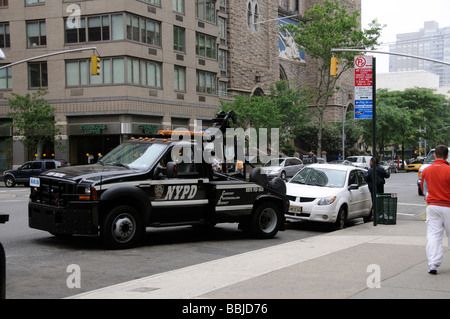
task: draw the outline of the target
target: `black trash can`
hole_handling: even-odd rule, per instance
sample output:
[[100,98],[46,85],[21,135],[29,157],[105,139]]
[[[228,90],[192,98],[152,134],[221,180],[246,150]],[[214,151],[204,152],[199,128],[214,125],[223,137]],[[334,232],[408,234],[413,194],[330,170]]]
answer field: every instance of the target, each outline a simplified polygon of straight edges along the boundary
[[375,218],[377,219],[377,223],[379,224],[392,225],[396,225],[397,207],[397,194],[393,193],[394,194],[377,194],[376,199],[377,200],[376,205],[377,209],[376,210],[376,214]]

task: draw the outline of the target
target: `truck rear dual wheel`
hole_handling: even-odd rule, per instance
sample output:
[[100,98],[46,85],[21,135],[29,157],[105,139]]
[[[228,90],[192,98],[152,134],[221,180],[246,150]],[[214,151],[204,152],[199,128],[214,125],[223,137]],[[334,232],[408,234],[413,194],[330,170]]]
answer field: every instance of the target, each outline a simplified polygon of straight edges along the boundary
[[100,232],[102,240],[109,248],[116,249],[124,249],[136,246],[145,232],[141,217],[134,208],[128,205],[121,205],[112,209],[106,216],[103,221]]
[[266,239],[273,238],[277,233],[280,227],[281,222],[283,217],[281,214],[280,210],[275,204],[271,203],[263,203],[257,206],[253,214],[250,226],[250,230],[253,235],[258,238]]

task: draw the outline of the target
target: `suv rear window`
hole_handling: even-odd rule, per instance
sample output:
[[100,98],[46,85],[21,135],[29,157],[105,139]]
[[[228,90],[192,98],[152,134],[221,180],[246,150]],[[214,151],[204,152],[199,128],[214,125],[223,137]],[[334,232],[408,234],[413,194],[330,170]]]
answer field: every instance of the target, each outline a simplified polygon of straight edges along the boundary
[[34,169],[41,169],[42,165],[42,162],[32,162],[31,164],[31,168]]
[[46,169],[55,169],[56,167],[56,166],[55,162],[46,162]]

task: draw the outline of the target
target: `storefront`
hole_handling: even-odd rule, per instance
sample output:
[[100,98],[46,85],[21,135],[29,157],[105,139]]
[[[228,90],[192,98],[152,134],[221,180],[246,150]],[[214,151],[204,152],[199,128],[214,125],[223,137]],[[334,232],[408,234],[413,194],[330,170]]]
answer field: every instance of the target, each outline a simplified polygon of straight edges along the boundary
[[69,162],[73,165],[91,164],[97,162],[99,157],[104,155],[123,142],[133,137],[147,136],[157,133],[162,127],[162,117],[156,116],[118,115],[107,115],[103,116],[77,117],[68,117],[69,153]]

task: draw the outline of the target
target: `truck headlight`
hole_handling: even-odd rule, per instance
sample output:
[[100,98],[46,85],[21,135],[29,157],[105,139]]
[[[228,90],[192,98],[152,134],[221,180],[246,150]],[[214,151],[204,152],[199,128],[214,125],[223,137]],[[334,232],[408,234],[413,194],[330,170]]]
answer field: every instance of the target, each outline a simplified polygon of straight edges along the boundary
[[97,192],[95,188],[96,187],[87,187],[84,189],[85,193],[84,195],[80,195],[78,196],[79,200],[98,200]]

